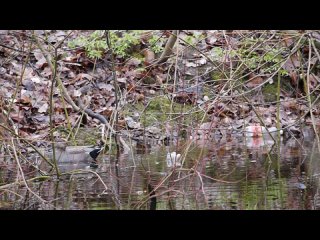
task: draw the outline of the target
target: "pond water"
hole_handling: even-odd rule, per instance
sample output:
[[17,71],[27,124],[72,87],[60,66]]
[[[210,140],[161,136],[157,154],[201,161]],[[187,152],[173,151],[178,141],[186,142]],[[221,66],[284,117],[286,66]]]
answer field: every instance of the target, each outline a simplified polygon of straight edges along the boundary
[[[118,156],[103,155],[99,160],[100,164],[97,169],[90,168],[87,163],[61,163],[59,166],[63,174],[60,179],[52,178],[42,181],[28,183],[29,191],[24,184],[15,184],[3,186],[21,178],[17,164],[2,163],[0,171],[0,209],[146,209],[166,210],[173,209],[284,209],[320,209],[320,166],[319,153],[316,140],[308,141],[296,139],[291,139],[281,142],[280,147],[271,144],[262,146],[242,139],[216,141],[202,140],[193,140],[177,142],[171,146],[158,146],[146,147],[142,145],[136,146],[132,152]],[[174,151],[181,154],[182,166],[168,166],[166,159],[167,154]],[[24,177],[28,179],[40,174],[31,167],[23,167]]]

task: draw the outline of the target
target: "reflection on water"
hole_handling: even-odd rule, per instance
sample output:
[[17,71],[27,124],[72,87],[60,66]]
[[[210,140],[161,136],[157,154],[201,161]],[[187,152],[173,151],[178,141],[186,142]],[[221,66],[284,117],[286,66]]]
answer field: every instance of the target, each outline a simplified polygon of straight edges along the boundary
[[[280,149],[275,145],[266,145],[259,143],[259,147],[244,141],[230,140],[212,142],[208,141],[180,142],[174,146],[154,146],[148,151],[141,151],[140,146],[132,153],[122,155],[117,159],[113,156],[105,155],[100,161],[98,169],[90,169],[87,163],[80,164],[60,163],[60,169],[64,173],[59,180],[52,178],[48,180],[28,183],[28,188],[33,191],[27,191],[25,184],[3,185],[14,182],[20,177],[15,164],[1,163],[0,167],[0,209],[158,209],[308,209],[320,209],[319,184],[320,170],[319,153],[316,146],[316,141],[297,141],[293,139],[281,143]],[[181,154],[182,166],[176,165],[167,166],[166,158],[171,151]],[[26,179],[36,176],[37,172],[31,167],[23,167]]]

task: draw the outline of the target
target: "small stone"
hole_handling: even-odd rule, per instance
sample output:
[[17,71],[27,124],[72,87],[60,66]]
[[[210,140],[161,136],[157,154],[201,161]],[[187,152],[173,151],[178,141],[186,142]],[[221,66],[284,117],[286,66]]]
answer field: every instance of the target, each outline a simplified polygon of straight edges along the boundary
[[32,153],[36,151],[32,148],[30,147],[27,147],[27,151],[28,153]]
[[203,101],[208,101],[209,99],[209,97],[205,95],[203,98]]

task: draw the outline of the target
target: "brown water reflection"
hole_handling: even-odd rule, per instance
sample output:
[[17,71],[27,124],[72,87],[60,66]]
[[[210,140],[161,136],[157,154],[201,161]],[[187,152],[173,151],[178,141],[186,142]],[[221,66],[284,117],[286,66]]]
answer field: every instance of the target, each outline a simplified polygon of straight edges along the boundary
[[[28,191],[24,184],[14,184],[4,187],[3,185],[14,182],[19,177],[16,164],[6,162],[1,164],[0,175],[0,209],[158,209],[307,209],[320,209],[319,184],[320,169],[319,154],[316,145],[316,141],[297,141],[292,139],[281,143],[279,152],[276,145],[255,148],[242,141],[234,139],[214,142],[180,142],[172,146],[154,146],[147,151],[141,151],[140,147],[133,152],[126,155],[121,155],[118,160],[113,156],[104,156],[98,169],[90,169],[87,163],[74,165],[69,163],[60,164],[60,169],[66,173],[59,180],[54,179],[38,182],[31,182],[27,185],[33,192]],[[166,164],[166,154],[173,151],[182,154],[183,167],[168,168]],[[27,165],[23,167],[26,179],[37,175],[37,171]]]

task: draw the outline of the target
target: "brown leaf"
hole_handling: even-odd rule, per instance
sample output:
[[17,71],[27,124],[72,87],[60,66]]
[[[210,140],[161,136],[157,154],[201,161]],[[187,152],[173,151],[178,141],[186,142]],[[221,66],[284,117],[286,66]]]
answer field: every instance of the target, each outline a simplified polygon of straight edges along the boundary
[[68,104],[66,104],[66,106],[60,102],[55,102],[54,107],[54,111],[58,113],[64,113],[64,105],[66,108],[66,110],[70,110],[68,111],[72,110],[72,106],[71,106]]
[[161,85],[166,81],[167,75],[167,74],[158,73],[157,75],[156,73],[156,80],[159,85]]
[[294,86],[297,86],[298,84],[298,79],[299,81],[298,75],[296,71],[290,71],[289,74],[291,80],[291,84]]
[[142,94],[137,94],[136,93],[135,98],[136,101],[140,101],[144,100],[145,96]]
[[115,97],[110,97],[108,100],[107,104],[104,106],[109,107],[115,102]]
[[136,88],[136,85],[133,83],[129,83],[127,86],[127,91],[130,92],[134,92]]
[[17,101],[25,104],[30,104],[31,102],[31,98],[26,94],[24,95],[22,95],[20,99]]
[[23,122],[24,118],[24,111],[20,110],[22,111],[20,111],[16,113],[11,112],[10,115],[11,119],[16,122],[21,123]]
[[[93,77],[91,75],[83,73],[79,73],[81,74],[78,74],[75,78],[70,80],[66,82],[66,85],[75,84],[77,86],[81,85],[86,82],[87,82],[88,79],[90,81],[91,81]],[[86,78],[87,80],[85,80]]]
[[145,65],[150,65],[155,58],[155,53],[149,49],[145,49],[143,50],[142,51],[142,52],[145,58]]
[[131,66],[132,66],[136,67],[141,64],[141,60],[140,60],[137,58],[132,58],[126,62],[126,65]]
[[249,76],[249,82],[245,85],[249,88],[253,88],[258,86],[264,82],[263,78],[262,77],[257,75],[254,73],[250,73]]
[[31,134],[28,133],[33,133],[37,130],[34,128],[28,127],[24,126],[24,127],[19,128],[19,135],[20,137],[30,139]]
[[118,121],[118,125],[117,125],[119,128],[124,129],[126,126],[126,121],[123,119],[119,120]]
[[250,107],[248,105],[240,104],[238,106],[238,113],[240,116],[244,116],[244,115],[249,113],[250,109]]
[[293,54],[292,56],[291,54],[291,58],[290,56],[284,65],[283,68],[289,72],[293,71],[300,66],[300,62],[297,54]]
[[109,109],[105,109],[99,113],[110,118],[113,112],[113,109],[107,108]]

